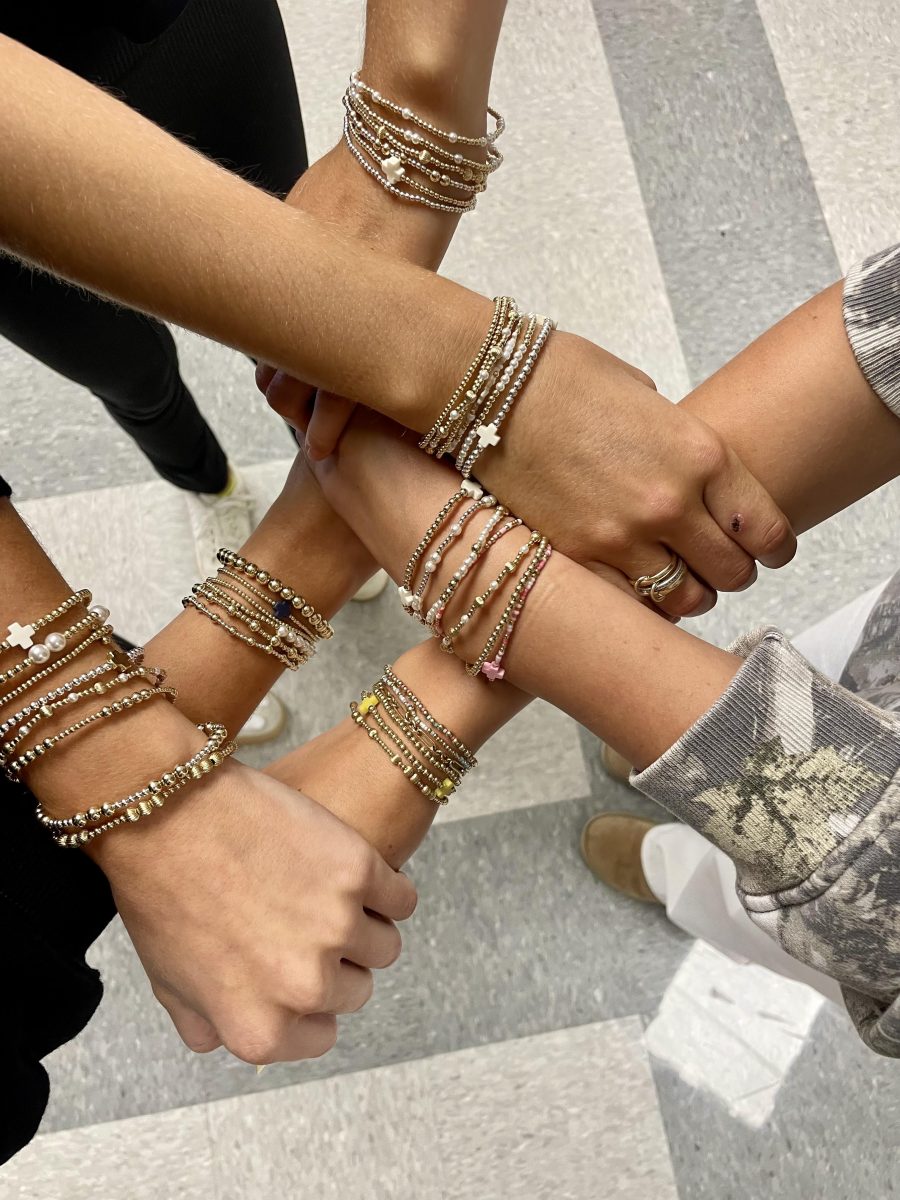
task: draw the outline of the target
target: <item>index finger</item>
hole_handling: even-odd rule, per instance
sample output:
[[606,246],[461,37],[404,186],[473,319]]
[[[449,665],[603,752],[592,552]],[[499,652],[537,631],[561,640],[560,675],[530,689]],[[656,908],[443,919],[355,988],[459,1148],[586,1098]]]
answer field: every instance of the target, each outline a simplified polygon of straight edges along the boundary
[[408,919],[415,910],[417,902],[416,888],[403,872],[393,870],[384,860],[379,860],[374,870],[364,901],[365,907],[393,921],[402,921]]
[[789,521],[769,494],[735,454],[729,451],[727,468],[709,481],[704,490],[704,499],[707,509],[721,529],[750,555],[768,568],[778,568],[790,562],[796,553],[797,539]]

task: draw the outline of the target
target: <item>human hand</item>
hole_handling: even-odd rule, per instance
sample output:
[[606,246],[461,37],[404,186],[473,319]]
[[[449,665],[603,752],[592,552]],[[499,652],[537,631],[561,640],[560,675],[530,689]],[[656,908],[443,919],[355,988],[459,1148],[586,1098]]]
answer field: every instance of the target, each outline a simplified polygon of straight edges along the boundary
[[[287,196],[285,202],[325,221],[334,232],[361,240],[365,245],[431,270],[438,269],[460,218],[419,205],[400,201],[375,183],[359,166],[341,141],[308,169]],[[316,395],[309,385],[263,362],[256,369],[256,381],[271,407],[289,423],[306,434],[307,450],[312,458],[322,458],[331,453],[354,408],[353,402],[327,392]]]
[[155,992],[188,1047],[202,1053],[223,1045],[238,1058],[256,1064],[316,1057],[328,1051],[336,1040],[336,1014],[357,1011],[372,995],[372,968],[388,967],[398,956],[401,937],[392,922],[411,916],[416,894],[407,877],[394,872],[360,836],[319,805],[265,775],[232,761],[208,776],[167,811],[126,831],[96,839],[96,857],[111,883],[117,906]]
[[714,605],[715,590],[732,591],[748,587],[756,577],[754,558],[768,566],[783,566],[793,555],[797,543],[787,519],[722,438],[701,420],[658,394],[646,377],[582,338],[557,331],[552,335],[508,421],[499,446],[485,453],[475,468],[478,478],[531,526],[540,530],[566,555],[586,565],[609,564],[631,579],[659,571],[675,553],[686,561],[691,573],[660,607],[671,615],[696,615]]

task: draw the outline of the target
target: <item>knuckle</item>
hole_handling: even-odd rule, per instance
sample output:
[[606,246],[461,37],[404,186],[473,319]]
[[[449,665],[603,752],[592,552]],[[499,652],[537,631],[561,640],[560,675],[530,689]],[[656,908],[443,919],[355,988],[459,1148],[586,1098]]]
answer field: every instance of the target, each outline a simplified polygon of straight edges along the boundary
[[329,974],[323,963],[305,969],[292,989],[292,1005],[295,1010],[307,1014],[319,1013],[327,1006],[329,991]]
[[323,1015],[317,1022],[315,1030],[310,1032],[308,1042],[305,1050],[304,1057],[312,1059],[319,1058],[328,1053],[335,1045],[337,1041],[338,1031],[337,1021],[335,1017],[330,1015]]
[[707,427],[697,432],[692,454],[693,461],[707,479],[723,472],[729,463],[729,452],[723,440],[712,430]]
[[352,1006],[348,1007],[348,1012],[358,1012],[368,1003],[372,996],[374,991],[374,979],[371,971],[366,971],[366,978],[362,981],[359,989],[359,993]]
[[779,514],[768,521],[761,531],[759,541],[758,554],[765,556],[775,553],[783,549],[791,537],[791,531],[786,519]]
[[757,573],[753,560],[748,559],[739,566],[731,569],[727,574],[724,581],[721,585],[721,590],[732,592],[743,590],[755,581]]
[[657,486],[646,495],[646,522],[649,527],[670,529],[681,524],[687,514],[688,508],[687,498],[683,492],[671,487]]
[[223,1040],[225,1047],[237,1058],[251,1065],[264,1065],[278,1061],[281,1038],[281,1028],[276,1021],[261,1021],[254,1025],[248,1025]]
[[672,615],[682,617],[697,615],[714,606],[715,602],[715,596],[714,592],[711,600],[709,595],[698,583],[686,584],[668,597],[665,607],[666,611]]
[[598,544],[601,556],[604,560],[611,559],[618,561],[623,560],[633,548],[634,540],[632,533],[626,526],[620,523],[608,523],[599,530]]
[[407,880],[407,884],[398,903],[399,919],[406,920],[410,918],[416,910],[418,903],[418,893],[411,881]]
[[402,949],[402,940],[401,936],[395,927],[389,927],[390,935],[386,940],[385,949],[378,964],[379,969],[384,969],[392,965],[399,959]]

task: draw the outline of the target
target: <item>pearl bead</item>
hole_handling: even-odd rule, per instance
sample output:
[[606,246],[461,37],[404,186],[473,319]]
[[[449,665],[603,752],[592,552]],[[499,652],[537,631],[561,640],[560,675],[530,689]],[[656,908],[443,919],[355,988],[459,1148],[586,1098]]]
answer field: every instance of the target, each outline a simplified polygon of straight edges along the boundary
[[463,161],[463,155],[456,153],[453,157],[453,161],[458,164],[461,164]]
[[451,131],[448,135],[448,140],[452,143],[456,143],[458,140],[458,134]]
[[376,102],[380,102],[382,98],[380,92],[376,91],[371,92],[372,99]]
[[458,523],[455,523],[450,526],[450,530],[451,534],[458,535],[461,531],[462,526]]
[[401,112],[402,117],[407,120],[410,120],[412,116],[412,112],[408,107],[404,107]]
[[102,605],[98,604],[92,604],[87,610],[89,614],[93,615],[102,623],[106,622],[110,614],[109,609]]
[[459,413],[457,409],[453,409],[449,412],[448,416],[450,420],[455,420],[459,418]]
[[45,644],[35,644],[28,650],[28,657],[31,662],[40,664],[48,661],[51,656],[51,651]]
[[56,632],[52,632],[46,636],[44,642],[45,646],[52,652],[60,652],[66,647],[66,638],[62,633]]
[[277,627],[276,633],[278,637],[282,639],[288,639],[291,631],[289,627],[285,625],[281,625]]

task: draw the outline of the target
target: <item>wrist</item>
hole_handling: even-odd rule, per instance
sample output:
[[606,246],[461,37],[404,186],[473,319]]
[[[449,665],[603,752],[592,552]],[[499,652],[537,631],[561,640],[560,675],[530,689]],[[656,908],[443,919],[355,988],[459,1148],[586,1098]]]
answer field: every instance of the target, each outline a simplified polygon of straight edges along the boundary
[[344,521],[331,509],[315,484],[317,495],[310,504],[285,489],[240,551],[243,556],[281,578],[305,597],[327,618],[334,615],[377,568],[370,554]]

